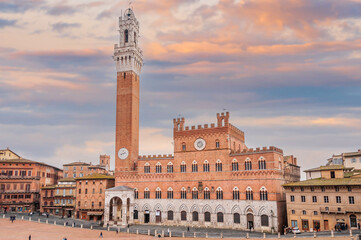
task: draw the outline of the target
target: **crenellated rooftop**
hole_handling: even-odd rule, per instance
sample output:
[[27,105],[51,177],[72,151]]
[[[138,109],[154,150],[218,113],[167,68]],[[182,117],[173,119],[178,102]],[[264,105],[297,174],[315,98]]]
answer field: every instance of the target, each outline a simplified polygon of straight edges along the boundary
[[250,148],[242,150],[244,151],[239,152],[235,152],[230,155],[240,155],[253,153],[257,153],[268,152],[272,151],[277,152],[283,154],[283,150],[279,148],[272,146],[268,147],[264,147],[260,148],[261,147],[254,148]]

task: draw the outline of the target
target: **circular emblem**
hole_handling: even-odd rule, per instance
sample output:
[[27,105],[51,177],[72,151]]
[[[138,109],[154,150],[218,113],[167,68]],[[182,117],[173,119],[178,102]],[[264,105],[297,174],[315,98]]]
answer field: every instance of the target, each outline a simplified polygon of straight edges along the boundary
[[194,145],[195,149],[199,150],[203,150],[205,148],[206,144],[205,140],[201,138],[197,139],[194,143]]
[[119,149],[118,153],[118,157],[123,160],[127,158],[129,154],[128,150],[126,148],[122,148],[120,149]]

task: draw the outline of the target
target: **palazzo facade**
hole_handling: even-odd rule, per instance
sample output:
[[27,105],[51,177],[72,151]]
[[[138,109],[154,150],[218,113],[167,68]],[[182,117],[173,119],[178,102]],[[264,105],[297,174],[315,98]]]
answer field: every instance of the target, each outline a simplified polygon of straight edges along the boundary
[[168,155],[139,156],[139,77],[143,61],[142,52],[138,46],[139,24],[132,10],[128,9],[119,19],[120,42],[115,45],[113,58],[116,64],[117,74],[116,144],[115,161],[115,187],[107,190],[105,194],[104,225],[148,224],[178,225],[246,229],[253,229],[257,231],[279,231],[286,222],[286,199],[283,184],[300,180],[300,170],[295,157],[283,155],[283,150],[275,147],[249,148],[245,145],[245,133],[230,123],[230,116],[229,112],[216,114],[215,123],[186,127],[184,118],[173,119],[174,154]]

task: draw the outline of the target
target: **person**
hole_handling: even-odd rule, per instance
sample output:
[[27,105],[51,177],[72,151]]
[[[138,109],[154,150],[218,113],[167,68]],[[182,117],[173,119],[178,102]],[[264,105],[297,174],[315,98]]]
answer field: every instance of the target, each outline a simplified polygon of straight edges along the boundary
[[28,239],[31,240],[31,235],[29,235]]
[[116,229],[116,234],[118,234],[118,229]]
[[101,231],[99,237],[99,238],[103,238],[103,235]]
[[361,229],[360,223],[358,223],[358,229]]

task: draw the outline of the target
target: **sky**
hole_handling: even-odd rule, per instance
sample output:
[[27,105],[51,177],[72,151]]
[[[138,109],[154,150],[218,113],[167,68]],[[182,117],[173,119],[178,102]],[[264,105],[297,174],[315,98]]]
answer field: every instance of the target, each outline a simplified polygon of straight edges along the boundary
[[[144,63],[141,75],[140,124],[140,154],[167,154],[173,152],[172,138],[173,118],[181,116],[186,118],[186,125],[210,124],[216,122],[216,113],[229,110],[231,123],[244,131],[248,147],[276,146],[284,150],[284,155],[295,155],[303,170],[321,165],[333,154],[361,149],[361,0],[290,0],[286,1],[266,0],[133,0],[132,7],[140,25],[140,45],[143,51]],[[44,162],[60,167],[65,163],[80,161],[97,163],[100,154],[110,154],[114,165],[116,74],[115,65],[112,59],[113,47],[119,41],[118,18],[129,6],[128,1],[102,0],[0,0],[0,149],[8,147],[25,158]]]

